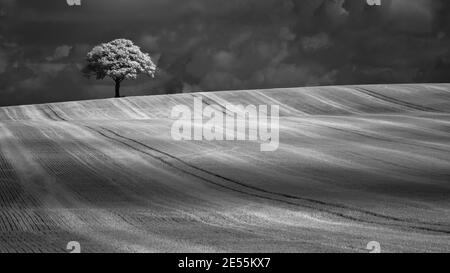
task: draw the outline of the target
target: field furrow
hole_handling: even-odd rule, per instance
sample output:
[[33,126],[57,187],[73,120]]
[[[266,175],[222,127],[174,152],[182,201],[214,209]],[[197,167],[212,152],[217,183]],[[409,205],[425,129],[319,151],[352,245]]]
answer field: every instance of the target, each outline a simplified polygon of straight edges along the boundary
[[[68,241],[79,241],[84,252],[365,252],[368,241],[379,241],[384,252],[450,252],[450,84],[425,84],[419,85],[345,86],[233,91],[139,97],[7,107],[0,108],[0,252],[65,252]],[[226,104],[280,105],[280,146],[275,152],[260,152],[261,141],[175,141],[171,136],[171,107],[182,104],[192,107],[194,98],[201,98],[205,106],[209,105],[229,116]]]

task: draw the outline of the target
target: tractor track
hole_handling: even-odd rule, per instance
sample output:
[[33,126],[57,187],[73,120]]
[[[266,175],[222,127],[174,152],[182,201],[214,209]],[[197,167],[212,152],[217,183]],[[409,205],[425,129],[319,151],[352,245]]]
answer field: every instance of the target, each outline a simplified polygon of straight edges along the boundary
[[[156,149],[136,140],[123,136],[112,130],[100,126],[100,128],[123,140],[112,137],[90,126],[86,127],[109,139],[120,143],[132,149],[158,160],[164,164],[197,178],[203,181],[238,193],[271,201],[280,202],[288,205],[305,208],[326,213],[357,222],[382,225],[386,223],[378,221],[372,221],[351,216],[328,209],[313,206],[317,205],[357,212],[385,220],[399,222],[394,226],[401,227],[405,227],[413,229],[446,234],[450,234],[449,226],[432,222],[432,225],[443,228],[430,228],[416,225],[431,225],[430,223],[398,218],[342,205],[324,202],[319,200],[306,198],[270,191],[249,185],[223,176],[201,168],[163,151]],[[206,174],[237,185],[257,192],[256,194],[241,190],[215,182],[202,176],[178,166],[160,157],[129,144],[124,141],[129,141],[151,151],[161,154],[181,163],[186,166]],[[300,204],[279,198],[284,198],[312,203],[315,205],[310,205]],[[416,226],[409,225],[405,226],[400,223],[415,224]],[[260,195],[262,194],[267,194],[270,196]],[[393,223],[388,224],[393,226]]]
[[354,87],[353,90],[360,92],[377,99],[394,104],[399,105],[403,107],[426,112],[439,112],[439,111],[430,107],[426,107],[424,106],[411,103],[401,100],[397,99],[387,96],[381,94],[374,91],[372,91],[366,88],[360,87]]
[[[366,243],[374,239],[381,242],[384,251],[450,251],[450,241],[448,168],[450,140],[446,126],[450,119],[448,103],[450,85],[431,85],[367,86],[320,87],[264,90],[249,90],[155,96],[48,104],[0,108],[0,252],[64,252],[67,241],[81,241],[83,252],[210,251],[341,251],[364,252]],[[235,115],[227,110],[226,104],[280,105],[281,149],[269,155],[262,155],[243,143],[173,142],[166,130],[173,121],[169,108],[179,104],[191,105],[194,97],[201,97],[204,104],[221,111],[225,117]]]

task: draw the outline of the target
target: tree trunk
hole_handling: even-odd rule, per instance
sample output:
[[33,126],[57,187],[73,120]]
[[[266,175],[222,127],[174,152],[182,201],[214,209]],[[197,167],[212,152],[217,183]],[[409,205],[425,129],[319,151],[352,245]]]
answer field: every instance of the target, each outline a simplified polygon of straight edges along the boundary
[[115,83],[115,98],[120,98],[120,85],[121,81],[120,80],[116,80]]

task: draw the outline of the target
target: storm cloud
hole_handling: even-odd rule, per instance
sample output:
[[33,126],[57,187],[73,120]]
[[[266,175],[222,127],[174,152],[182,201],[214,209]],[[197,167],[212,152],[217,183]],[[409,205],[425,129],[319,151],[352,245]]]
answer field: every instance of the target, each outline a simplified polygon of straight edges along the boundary
[[113,93],[112,82],[84,79],[80,71],[87,51],[97,44],[119,38],[131,39],[152,57],[159,67],[156,79],[144,77],[126,83],[123,90],[125,95],[139,95],[218,90],[345,84],[422,82],[448,82],[450,75],[450,3],[445,0],[383,0],[380,7],[368,6],[365,0],[129,0],[82,0],[81,7],[69,7],[64,0],[33,1],[21,0],[0,0],[0,105],[22,104],[108,97]]

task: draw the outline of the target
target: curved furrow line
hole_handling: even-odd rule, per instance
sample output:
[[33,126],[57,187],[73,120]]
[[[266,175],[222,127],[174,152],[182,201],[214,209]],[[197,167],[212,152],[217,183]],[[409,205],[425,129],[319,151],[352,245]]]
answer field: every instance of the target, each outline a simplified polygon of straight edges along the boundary
[[[45,169],[48,174],[64,182],[65,187],[75,194],[77,198],[83,201],[84,203],[101,202],[113,199],[120,200],[119,196],[121,196],[120,191],[104,179],[103,177],[99,176],[89,168],[85,168],[84,165],[79,162],[79,160],[68,153],[64,153],[62,148],[55,142],[46,137],[49,140],[42,143],[44,145],[32,145],[34,144],[26,141],[23,143],[28,149],[38,155],[42,153],[49,155],[39,160],[39,164]],[[26,126],[27,137],[29,138],[38,139],[42,137],[38,135],[38,130],[31,126]],[[92,191],[91,189],[102,189],[108,192],[108,194],[102,195],[98,195],[96,191]],[[89,181],[96,182],[80,186],[75,183],[78,181]],[[31,135],[36,134],[36,136]]]
[[[436,223],[423,222],[410,219],[404,219],[396,217],[384,215],[382,214],[360,209],[338,204],[326,202],[314,199],[300,197],[282,193],[270,191],[246,184],[199,167],[163,151],[156,149],[136,140],[123,136],[108,128],[100,127],[101,128],[120,138],[133,142],[146,148],[152,151],[157,152],[175,160],[185,165],[202,172],[221,179],[246,188],[254,190],[254,191],[286,198],[309,202],[315,204],[336,208],[344,209],[352,211],[356,211],[371,216],[391,221],[395,221],[403,223],[428,225],[431,224],[435,226],[439,226],[445,228],[449,228],[449,226]],[[336,214],[336,212],[324,209],[321,210],[325,212],[356,221],[361,221],[361,219],[353,217],[348,218],[348,215],[341,213]],[[450,234],[450,230],[446,230],[429,228],[408,226],[408,227],[430,231],[440,232]],[[144,151],[137,149],[132,146],[127,144],[130,147],[141,152],[148,154]],[[271,197],[271,200],[280,201],[286,201],[284,200]],[[296,203],[289,202],[289,204],[299,206],[304,206]],[[168,161],[159,157],[158,159],[168,163]],[[312,206],[308,206],[308,209],[312,207],[316,210],[319,208]],[[373,223],[381,224],[377,222],[370,222]],[[173,163],[169,165],[173,167]]]
[[404,107],[416,110],[427,112],[440,112],[437,110],[429,107],[418,105],[401,100],[386,96],[382,94],[370,90],[366,88],[360,87],[354,87],[353,89],[357,91],[365,94],[378,99],[381,100],[386,101],[390,103],[400,105]]
[[[236,189],[229,187],[205,178],[195,173],[178,167],[170,162],[166,160],[161,157],[156,156],[143,150],[137,148],[131,145],[124,141],[111,137],[104,133],[90,126],[84,126],[88,128],[104,137],[113,141],[117,142],[143,154],[150,156],[152,158],[157,160],[166,165],[186,174],[190,175],[206,182],[226,189],[246,195],[249,195],[254,197],[263,198],[267,199],[266,197],[254,194],[249,193]],[[299,205],[294,203],[285,201],[285,203],[291,205]],[[313,209],[313,207],[309,207],[305,206],[307,208]],[[268,199],[271,200],[280,201],[275,199]],[[108,131],[107,129],[100,127],[101,128]]]
[[[377,87],[361,86],[323,87],[291,88],[264,90],[248,90],[182,94],[131,97],[120,99],[109,99],[89,101],[67,102],[37,105],[15,106],[4,107],[0,111],[0,120],[4,121],[35,120],[41,120],[44,116],[50,120],[60,119],[62,114],[70,120],[120,120],[135,118],[139,119],[151,117],[158,118],[169,118],[168,109],[177,104],[191,104],[190,98],[194,94],[199,96],[208,97],[223,106],[226,102],[231,101],[246,104],[278,104],[281,111],[289,115],[351,115],[369,113],[395,113],[417,111],[439,113],[445,113],[448,103],[445,99],[449,91],[447,85],[417,85],[412,88],[396,85],[388,85],[393,90],[409,90],[404,99],[400,99],[385,95],[377,91]],[[432,88],[432,94],[433,98],[429,100],[430,106],[426,106],[406,101],[410,99],[417,101],[419,96],[424,96],[424,90]],[[442,102],[438,101],[441,97],[445,98]],[[36,111],[42,112],[41,116]]]
[[[96,129],[89,126],[85,126],[88,128],[96,132],[104,137],[114,141],[122,144],[134,150],[147,155],[155,159],[160,161],[160,162],[181,172],[192,176],[210,184],[235,192],[245,195],[271,201],[278,202],[296,207],[300,207],[333,215],[352,221],[373,224],[380,224],[380,223],[372,221],[362,219],[358,218],[352,216],[327,209],[317,207],[304,204],[300,204],[282,199],[277,198],[249,192],[242,190],[237,189],[218,183],[192,172],[179,167],[164,159],[137,148],[125,142],[109,136]],[[425,229],[418,227],[410,227],[410,228],[428,231],[448,233],[446,231],[431,229]],[[234,181],[220,175],[212,173],[213,172],[206,171],[207,174],[227,180]],[[257,189],[242,183],[238,182],[241,186],[246,188]],[[296,197],[291,197],[299,200],[308,201],[308,199],[303,199]],[[270,191],[257,190],[264,193],[271,193]],[[194,166],[193,168],[199,170],[203,170],[199,168]],[[287,195],[283,197],[287,197]]]
[[[212,107],[216,110],[221,111],[224,116],[227,116],[234,117],[234,114],[229,112],[227,108],[223,105],[210,98],[207,96],[201,95],[203,96],[199,96],[203,99],[203,103],[208,106]],[[191,95],[195,98],[197,96],[195,95]]]
[[53,120],[58,121],[58,120],[63,121],[67,121],[66,119],[62,117],[53,109],[51,105],[47,105],[47,108],[53,113],[54,117],[52,117]]
[[422,145],[422,144],[409,141],[405,139],[401,139],[401,141],[398,139],[368,134],[360,131],[349,129],[344,129],[328,125],[316,123],[310,121],[304,120],[302,120],[302,122],[307,123],[313,126],[325,128],[334,130],[345,133],[352,134],[359,136],[376,140],[391,143],[395,142],[400,143],[407,145],[414,146],[418,146],[429,149],[441,152],[443,151],[442,149],[431,146],[426,145]]
[[125,100],[135,112],[138,113],[144,117],[144,119],[150,119],[151,117],[145,111],[145,109],[144,109],[133,100],[128,98],[124,98],[124,102]]
[[[57,158],[51,160],[46,152],[46,157],[39,157],[40,149],[44,148],[51,152],[53,151],[53,155],[62,153],[47,142],[45,142],[46,147],[39,148],[27,146],[27,143],[21,143],[21,147],[25,147],[28,153],[33,154],[33,161],[38,161],[44,177],[42,177],[43,183],[49,183],[53,185],[47,185],[45,189],[40,188],[36,195],[54,198],[62,202],[57,204],[57,214],[59,220],[57,221],[56,230],[65,227],[68,228],[62,232],[70,232],[74,233],[68,240],[57,237],[58,241],[63,243],[80,236],[87,236],[90,244],[98,245],[104,243],[97,240],[104,238],[105,242],[116,240],[102,233],[104,229],[115,227],[122,222],[110,220],[113,214],[106,211],[104,212],[100,209],[93,209],[98,199],[85,198],[84,192],[80,193],[77,189],[80,185],[72,183],[74,178],[72,170],[66,170],[67,160],[62,161]],[[35,131],[31,131],[28,127],[26,138],[31,139],[39,139],[39,137],[31,135]],[[61,226],[60,223],[64,223],[64,220],[71,219],[71,224]],[[23,244],[29,247],[30,239],[25,239]],[[95,181],[97,185],[100,180],[91,178],[86,181]],[[20,227],[15,227],[12,231],[20,231]],[[110,193],[109,189],[102,189],[103,192]],[[65,183],[58,183],[54,178],[59,178],[59,181]],[[25,139],[18,136],[18,139],[23,141]],[[98,227],[102,230],[98,232]],[[54,233],[55,229],[51,231]]]
[[[32,233],[25,231],[16,225],[11,227],[11,233],[15,236],[23,236],[20,244],[28,248],[49,251],[50,248],[56,244],[61,244],[62,248],[54,251],[64,251],[64,247],[67,242],[82,237],[81,242],[89,241],[84,245],[92,245],[97,248],[112,247],[109,243],[116,239],[101,233],[105,229],[110,229],[111,233],[117,225],[121,225],[120,221],[111,223],[111,219],[110,214],[102,212],[100,209],[93,209],[92,204],[85,202],[76,195],[76,191],[71,190],[66,186],[78,186],[58,183],[53,173],[50,165],[55,164],[58,160],[57,158],[50,160],[42,160],[52,156],[47,154],[42,155],[42,149],[34,147],[33,143],[25,143],[29,140],[37,140],[43,137],[32,134],[38,132],[27,128],[22,132],[14,129],[15,137],[11,136],[9,140],[15,142],[10,142],[14,148],[10,152],[16,152],[15,166],[20,166],[22,175],[27,176],[22,178],[28,183],[30,192],[36,197],[53,199],[49,202],[43,203],[42,212],[50,217],[37,217],[36,220],[45,219],[45,224],[51,224],[52,228],[49,232],[44,225],[39,225],[41,231]],[[43,233],[44,239],[53,238],[50,242],[40,242],[34,248],[32,245],[36,236]],[[15,246],[13,245],[6,249],[16,250]],[[12,242],[15,237],[11,237],[7,242]],[[21,163],[19,158],[25,159]],[[16,222],[10,220],[8,224]],[[8,218],[13,219],[14,214]],[[45,144],[49,144],[46,142],[39,142]],[[59,182],[66,182],[64,179]],[[98,228],[103,228],[99,232]],[[124,241],[123,244],[129,243]]]
[[[52,108],[48,105],[40,105],[42,106],[39,108],[40,112],[44,114],[50,121],[59,121],[60,119],[55,114]],[[50,112],[47,112],[44,108],[44,106],[45,106],[46,109],[50,110]],[[53,115],[51,114],[49,114],[52,113],[53,113]]]
[[[61,141],[70,141],[71,146],[59,145],[68,155],[81,164],[88,170],[96,174],[96,176],[112,184],[117,187],[118,191],[125,195],[133,206],[147,206],[151,203],[152,207],[156,205],[156,201],[161,202],[166,198],[155,200],[150,200],[143,194],[142,189],[144,188],[158,196],[164,196],[173,195],[174,191],[163,183],[158,183],[150,188],[148,188],[149,184],[142,185],[142,181],[149,181],[148,173],[142,173],[134,169],[123,165],[104,153],[106,152],[93,145],[90,145],[83,141],[81,141],[72,133],[81,130],[87,130],[82,126],[65,123],[58,125],[59,130],[70,134],[55,135],[55,142],[58,143]],[[171,203],[172,205],[178,201],[174,200]],[[181,202],[176,204],[182,206]],[[157,180],[150,179],[152,182]]]
[[13,121],[16,119],[12,117],[10,111],[11,107],[5,107],[3,108],[2,106],[2,109],[4,113],[4,116],[7,118],[4,120],[9,121]]
[[[328,99],[323,96],[316,94],[305,93],[306,96],[317,101],[321,104],[325,105],[331,108],[334,108],[339,110],[339,115],[352,115],[360,113],[362,113],[357,111],[357,110],[336,101],[331,100],[333,99]],[[338,113],[335,114],[338,115]]]
[[23,187],[20,183],[16,171],[12,165],[2,151],[2,144],[0,141],[0,209],[4,208],[11,209],[24,209],[28,207],[38,207],[38,202],[30,194],[25,191]]
[[275,105],[279,105],[280,106],[280,110],[284,109],[285,110],[287,109],[289,112],[296,113],[298,117],[299,116],[311,116],[311,114],[304,111],[301,111],[282,102],[274,98],[267,95],[260,91],[254,91],[260,96],[273,103],[271,104]]
[[142,112],[137,109],[139,108],[135,105],[133,106],[131,102],[125,98],[124,99],[118,100],[113,101],[112,104],[114,105],[128,116],[127,118],[130,119],[137,119],[135,120],[144,119],[148,119],[148,116]]
[[[51,230],[50,226],[53,226],[54,222],[50,219],[46,218],[46,212],[40,209],[44,206],[42,198],[43,197],[36,193],[27,186],[31,182],[17,176],[13,181],[9,180],[12,185],[17,184],[17,186],[20,191],[20,195],[24,196],[20,202],[20,206],[16,208],[15,207],[9,208],[0,208],[0,212],[8,216],[9,222],[1,217],[5,221],[10,223],[20,223],[20,227],[19,230],[26,232],[31,232],[39,234],[45,233]],[[11,162],[11,166],[18,167],[17,162]],[[8,154],[11,159],[11,150]],[[23,174],[19,168],[18,170],[19,173]],[[9,136],[4,130],[5,136]],[[2,230],[6,227],[4,225],[0,230]],[[34,198],[39,196],[39,199]],[[24,162],[20,162],[21,165]]]

